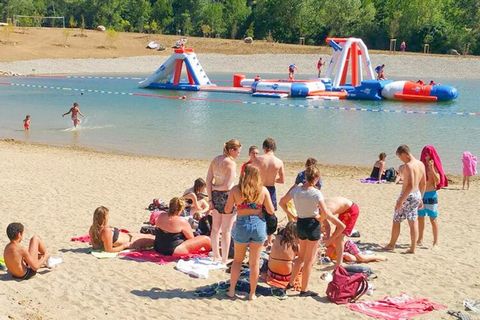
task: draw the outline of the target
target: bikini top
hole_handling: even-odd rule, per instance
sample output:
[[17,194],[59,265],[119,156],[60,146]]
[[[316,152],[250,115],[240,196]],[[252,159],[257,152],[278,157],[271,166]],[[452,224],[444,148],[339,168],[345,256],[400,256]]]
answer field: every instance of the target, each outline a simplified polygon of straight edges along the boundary
[[250,209],[254,210],[259,209],[259,210],[263,209],[263,205],[262,204],[258,204],[254,202],[244,202],[242,203],[237,205],[237,210]]
[[116,243],[119,237],[119,234],[120,232],[118,228],[114,227],[112,230],[112,244]]

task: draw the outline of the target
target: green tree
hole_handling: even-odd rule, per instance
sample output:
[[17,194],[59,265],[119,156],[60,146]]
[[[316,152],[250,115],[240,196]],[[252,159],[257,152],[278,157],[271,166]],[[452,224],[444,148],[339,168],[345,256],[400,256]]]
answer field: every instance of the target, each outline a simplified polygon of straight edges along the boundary
[[230,38],[236,38],[240,29],[245,26],[247,18],[248,18],[252,11],[250,7],[247,5],[247,1],[243,0],[225,0],[224,7],[224,16],[225,26],[227,34]]
[[[158,31],[163,32],[170,29],[173,22],[173,9],[171,1],[167,0],[157,0],[152,7],[152,11],[151,18],[158,23]],[[172,31],[175,32],[175,30]]]

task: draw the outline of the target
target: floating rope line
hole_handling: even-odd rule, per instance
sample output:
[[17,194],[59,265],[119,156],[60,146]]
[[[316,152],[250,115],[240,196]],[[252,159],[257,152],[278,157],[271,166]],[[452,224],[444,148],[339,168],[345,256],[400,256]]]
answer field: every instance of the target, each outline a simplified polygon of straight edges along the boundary
[[[286,103],[266,102],[220,99],[214,99],[195,97],[187,97],[185,101],[191,100],[196,101],[204,101],[216,103],[234,103],[250,105],[263,105],[285,107],[291,107],[308,108],[322,110],[353,112],[364,112],[385,113],[408,114],[435,115],[462,116],[480,116],[480,112],[459,112],[437,111],[412,110],[392,109],[377,109],[365,107],[353,107],[331,106]],[[58,86],[52,86],[1,82],[0,85],[34,88],[53,90],[57,90],[94,93],[103,94],[120,95],[137,96],[153,98],[176,100],[182,100],[184,96],[174,96],[154,94],[144,93],[139,92],[137,93],[102,90],[64,87]]]

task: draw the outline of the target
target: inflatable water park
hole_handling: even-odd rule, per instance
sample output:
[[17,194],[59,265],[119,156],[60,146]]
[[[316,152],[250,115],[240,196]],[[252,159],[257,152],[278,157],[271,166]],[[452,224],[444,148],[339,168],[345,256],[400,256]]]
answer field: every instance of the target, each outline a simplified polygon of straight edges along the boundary
[[[242,74],[233,74],[232,86],[219,86],[211,82],[193,49],[183,47],[174,49],[174,53],[151,75],[139,83],[139,87],[170,90],[223,92],[249,94],[255,97],[282,98],[299,98],[332,100],[341,99],[364,100],[393,100],[423,102],[449,101],[457,98],[458,94],[456,88],[447,85],[433,84],[425,84],[420,81],[398,81],[377,79],[373,69],[367,47],[361,39],[355,38],[327,38],[326,41],[333,51],[325,77],[305,80],[293,79],[263,79],[258,76],[253,79],[248,79]],[[185,68],[187,78],[182,78],[182,72]]]

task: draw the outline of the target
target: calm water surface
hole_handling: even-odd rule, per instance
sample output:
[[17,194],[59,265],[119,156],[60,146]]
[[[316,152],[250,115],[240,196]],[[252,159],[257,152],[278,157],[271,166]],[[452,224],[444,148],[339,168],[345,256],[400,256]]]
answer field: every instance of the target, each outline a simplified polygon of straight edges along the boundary
[[[398,145],[404,143],[410,145],[417,156],[424,144],[434,144],[437,148],[448,172],[461,173],[461,153],[467,149],[475,154],[480,155],[480,116],[457,116],[454,112],[480,112],[478,95],[480,80],[459,80],[437,79],[437,81],[457,87],[460,96],[455,102],[428,104],[396,102],[348,101],[310,101],[303,99],[269,99],[253,98],[246,94],[165,91],[138,89],[137,84],[139,75],[121,75],[127,78],[118,79],[116,74],[114,79],[50,78],[0,78],[0,125],[0,137],[5,137],[52,144],[85,146],[99,149],[178,158],[208,159],[221,152],[223,143],[230,138],[239,138],[244,147],[241,158],[246,158],[247,149],[250,144],[260,145],[266,136],[274,137],[278,143],[278,155],[285,160],[302,160],[311,155],[326,163],[357,165],[371,165],[379,152],[386,151],[390,165],[399,165],[393,154]],[[79,103],[82,111],[87,117],[79,130],[73,130],[69,117],[62,118],[61,114],[67,111],[74,101]],[[318,109],[314,107],[360,107],[375,110],[384,109],[397,110],[401,113],[330,110]],[[231,74],[209,74],[210,78],[220,85],[230,85]],[[22,121],[27,113],[32,117],[31,131],[27,137],[22,129]],[[406,114],[407,110],[438,111],[442,114]],[[73,89],[102,90],[113,94],[86,92],[82,95]],[[132,96],[127,93],[163,95],[159,97]],[[41,86],[49,88],[12,86],[8,83]],[[180,95],[187,95],[187,100],[176,99]],[[241,102],[257,102],[257,104],[246,104]],[[279,75],[262,75],[275,78]]]

